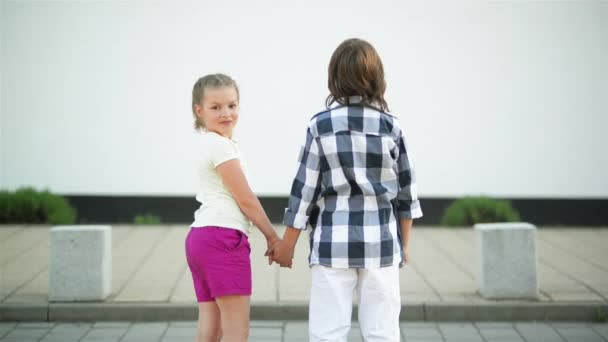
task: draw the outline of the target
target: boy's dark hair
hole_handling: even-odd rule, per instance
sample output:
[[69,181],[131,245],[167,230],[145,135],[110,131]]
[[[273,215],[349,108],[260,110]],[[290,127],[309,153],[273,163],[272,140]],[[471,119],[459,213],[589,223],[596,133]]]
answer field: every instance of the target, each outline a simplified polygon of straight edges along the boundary
[[328,86],[330,93],[326,100],[326,105],[328,108],[335,102],[345,105],[349,105],[349,96],[362,96],[361,104],[374,107],[386,112],[390,111],[384,98],[384,94],[386,89],[383,66],[379,55],[371,44],[361,39],[353,38],[346,40],[339,45],[334,52],[331,58],[328,69]]

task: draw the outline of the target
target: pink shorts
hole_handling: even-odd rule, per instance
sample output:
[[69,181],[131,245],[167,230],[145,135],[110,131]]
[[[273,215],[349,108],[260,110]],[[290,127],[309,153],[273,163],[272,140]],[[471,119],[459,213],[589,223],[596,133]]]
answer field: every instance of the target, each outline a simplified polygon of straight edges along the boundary
[[187,261],[192,274],[197,302],[204,302],[213,301],[218,297],[229,295],[252,295],[252,281],[250,255],[251,248],[246,234],[236,229],[208,226],[206,227],[192,227],[186,238],[185,246]]

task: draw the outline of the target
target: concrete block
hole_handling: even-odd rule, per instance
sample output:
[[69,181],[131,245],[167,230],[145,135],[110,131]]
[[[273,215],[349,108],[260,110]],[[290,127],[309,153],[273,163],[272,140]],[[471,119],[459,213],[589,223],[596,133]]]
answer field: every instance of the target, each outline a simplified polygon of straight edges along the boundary
[[57,226],[50,229],[51,234],[49,248],[49,301],[102,301],[110,295],[112,280],[112,239],[110,226]]
[[538,299],[539,293],[539,286],[537,272],[536,227],[528,223],[488,223],[488,224],[475,224],[477,265],[476,280],[482,297],[489,299]]

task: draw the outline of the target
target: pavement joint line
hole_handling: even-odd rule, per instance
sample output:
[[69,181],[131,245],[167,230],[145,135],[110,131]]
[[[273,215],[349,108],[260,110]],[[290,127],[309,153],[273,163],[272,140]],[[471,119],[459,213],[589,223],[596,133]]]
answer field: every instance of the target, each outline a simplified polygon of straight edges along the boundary
[[427,285],[440,300],[443,301],[443,299],[440,293],[431,283],[423,273],[416,267],[415,263],[408,263],[409,267],[412,267],[415,272]]
[[560,331],[553,326],[554,325],[550,323],[548,324],[551,328],[564,342],[568,342],[568,339],[560,333]]
[[554,240],[550,238],[545,238],[544,241],[548,243],[557,249],[567,250],[568,252],[576,257],[582,261],[593,265],[594,266],[603,270],[608,273],[608,267],[605,266],[597,263],[595,261],[591,260],[577,252],[572,250],[569,246],[565,245]]
[[593,331],[598,335],[605,341],[608,341],[608,339],[604,337],[605,336],[600,333],[600,332],[596,330],[596,325],[592,324],[590,326],[592,331]]
[[[112,244],[112,249],[113,251],[121,245],[126,241],[127,241],[129,236],[133,234],[135,232],[135,228],[131,227],[127,228],[120,228],[121,229],[128,229],[128,230],[118,242]],[[116,227],[112,226],[112,232],[115,228],[119,228],[120,227]]]
[[35,279],[46,270],[48,269],[48,263],[47,265],[37,272],[31,277],[24,281],[21,285],[17,286],[14,290],[8,293],[1,301],[0,299],[0,303],[2,303],[9,299],[10,297],[23,288],[29,283]]
[[554,300],[550,294],[544,290],[539,288],[539,293],[546,296],[548,298],[552,301]]
[[433,246],[442,254],[454,265],[464,273],[468,275],[471,280],[475,281],[475,276],[472,274],[465,268],[459,263],[454,260],[458,259],[448,252],[442,247],[440,243],[434,241],[434,239],[427,239],[429,238],[425,236],[421,237],[426,240],[431,246]]
[[471,324],[475,330],[484,342],[488,342],[488,341],[485,337],[481,332],[481,329],[473,322],[471,322]]
[[163,340],[167,333],[170,326],[170,324],[166,324],[162,333],[159,339],[157,340],[159,341],[163,341]]
[[604,296],[598,291],[594,289],[594,288],[578,278],[566,273],[552,265],[544,258],[537,256],[538,262],[538,263],[542,263],[548,267],[552,269],[561,275],[574,281],[574,282],[579,284],[586,288],[588,291],[597,295],[605,301],[608,301],[608,299]]
[[186,273],[188,269],[188,265],[186,264],[187,265],[182,265],[182,269],[179,273],[179,275],[177,278],[177,280],[174,285],[173,285],[169,294],[169,301],[174,295],[176,290],[180,284],[180,280],[183,278]]
[[127,327],[119,338],[118,341],[120,341],[124,340],[125,336],[127,336],[127,335],[132,328],[133,324],[129,322],[128,326]]
[[20,235],[21,233],[25,231],[24,229],[16,228],[13,232],[4,237],[2,242],[5,243],[9,240],[15,237],[16,236]]
[[33,243],[29,244],[23,249],[16,253],[10,257],[0,265],[0,266],[4,266],[8,264],[14,260],[15,259],[25,254],[31,250],[37,245],[46,242],[47,239],[43,236],[42,237],[38,237]]
[[141,260],[138,264],[133,272],[129,276],[115,293],[114,299],[120,295],[120,294],[142,269],[142,266],[161,242],[171,231],[170,229],[166,229],[162,234],[160,234],[149,249],[141,259]]
[[280,295],[280,269],[276,267],[275,268],[275,300],[278,302],[282,301],[281,300]]
[[[440,324],[435,324],[435,328],[438,332],[441,337],[442,341],[446,341],[446,338],[440,326],[438,325]],[[425,316],[425,320],[426,322],[426,318]]]

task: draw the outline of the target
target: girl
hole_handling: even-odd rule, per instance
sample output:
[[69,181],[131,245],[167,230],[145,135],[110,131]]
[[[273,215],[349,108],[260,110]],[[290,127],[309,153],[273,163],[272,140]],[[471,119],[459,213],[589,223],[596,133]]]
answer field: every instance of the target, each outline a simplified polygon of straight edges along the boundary
[[276,233],[258,199],[248,185],[238,146],[233,139],[233,131],[239,119],[239,90],[234,80],[224,74],[215,74],[202,77],[194,85],[192,95],[192,106],[195,122],[195,129],[201,131],[200,148],[197,153],[198,164],[197,168],[200,186],[196,199],[201,203],[186,239],[186,257],[192,274],[199,310],[197,342],[224,341],[234,342],[247,340],[249,329],[249,307],[252,288],[250,256],[250,246],[248,240],[250,221],[259,228],[265,237],[269,248],[279,240]]
[[384,98],[386,86],[382,63],[376,51],[368,42],[358,39],[349,39],[340,44],[333,54],[329,64],[327,109],[313,117],[308,126],[305,144],[300,156],[300,166],[293,184],[284,222],[287,227],[282,242],[273,247],[273,259],[283,266],[290,267],[296,242],[300,232],[310,223],[313,227],[310,237],[311,252],[309,258],[312,277],[309,312],[310,341],[346,341],[350,327],[353,290],[356,290],[361,332],[365,341],[400,341],[399,316],[401,306],[398,267],[408,260],[408,248],[412,219],[422,217],[410,155],[406,147],[404,134],[396,117],[388,114],[388,106]]

